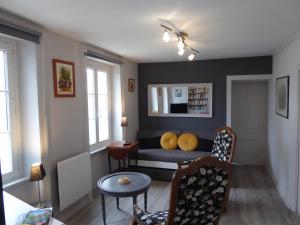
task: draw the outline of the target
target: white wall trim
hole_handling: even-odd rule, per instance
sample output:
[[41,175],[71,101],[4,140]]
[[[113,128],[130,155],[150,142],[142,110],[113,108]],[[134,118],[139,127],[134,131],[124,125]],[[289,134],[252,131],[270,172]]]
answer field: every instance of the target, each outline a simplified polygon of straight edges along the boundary
[[[296,208],[298,214],[300,214],[300,102],[299,98],[296,99],[298,99],[297,104],[297,146],[296,150],[295,155],[298,159],[296,162],[295,168],[299,168],[298,169],[295,180],[296,193],[295,194],[295,199],[297,199]],[[300,95],[300,63],[297,67],[297,80],[298,78],[297,87],[297,96],[298,98]]]
[[228,75],[227,77],[226,96],[226,103],[227,101],[226,108],[226,125],[231,127],[231,117],[232,99],[232,82],[237,81],[246,81],[244,82],[251,81],[267,81],[271,79],[272,79],[272,74],[266,74],[258,75],[260,74],[255,74],[253,75]]

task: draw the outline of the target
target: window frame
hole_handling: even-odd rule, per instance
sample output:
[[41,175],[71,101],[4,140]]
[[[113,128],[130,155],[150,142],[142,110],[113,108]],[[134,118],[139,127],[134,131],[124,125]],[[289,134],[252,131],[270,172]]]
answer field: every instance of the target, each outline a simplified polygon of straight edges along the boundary
[[[111,84],[112,86],[111,77],[112,71],[111,67],[107,64],[95,61],[95,60],[90,59],[86,59],[85,62],[84,72],[85,76],[85,94],[84,92],[86,103],[86,111],[87,133],[87,144],[89,147],[90,154],[91,153],[104,149],[107,145],[111,144],[112,140],[112,102]],[[99,113],[95,110],[98,110],[98,82],[96,74],[99,71],[105,71],[107,74],[107,79],[108,87],[107,85],[108,107],[108,130],[109,138],[103,141],[99,141]],[[89,68],[93,70],[94,70],[95,86],[94,85],[95,95],[95,106],[94,104],[96,119],[96,143],[91,145],[90,146],[89,139],[89,126],[88,105],[88,100],[87,95],[88,97],[87,88],[87,69]]]
[[20,124],[19,113],[18,90],[17,67],[16,46],[16,42],[12,40],[2,37],[0,37],[0,49],[6,51],[6,70],[5,72],[7,77],[6,77],[8,85],[8,94],[9,96],[8,101],[8,105],[9,111],[8,118],[10,126],[11,143],[12,159],[12,172],[6,174],[2,174],[3,184],[11,182],[21,178],[22,174],[22,160],[21,162],[22,157],[20,147]]

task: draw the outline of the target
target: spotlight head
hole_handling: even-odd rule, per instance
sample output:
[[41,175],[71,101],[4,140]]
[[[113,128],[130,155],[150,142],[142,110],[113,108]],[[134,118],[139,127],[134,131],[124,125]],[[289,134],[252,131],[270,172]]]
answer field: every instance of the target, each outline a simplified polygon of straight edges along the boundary
[[188,58],[191,62],[195,57],[195,54],[193,53],[189,55]]
[[180,37],[177,44],[179,50],[180,50],[184,49],[185,45],[181,37]]
[[167,30],[165,30],[163,35],[163,39],[165,42],[169,42],[170,38],[170,36]]
[[184,48],[183,49],[179,49],[178,54],[178,55],[182,56],[183,55],[185,51]]

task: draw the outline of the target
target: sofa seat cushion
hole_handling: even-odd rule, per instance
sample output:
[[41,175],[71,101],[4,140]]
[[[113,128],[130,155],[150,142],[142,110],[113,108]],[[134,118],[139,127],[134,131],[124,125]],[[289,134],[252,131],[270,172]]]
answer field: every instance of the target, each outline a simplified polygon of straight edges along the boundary
[[143,149],[138,152],[137,160],[157,161],[166,162],[171,162],[175,163],[185,161],[191,160],[199,157],[208,156],[212,154],[209,152],[196,151],[192,151],[186,152],[179,149],[168,151],[161,149]]

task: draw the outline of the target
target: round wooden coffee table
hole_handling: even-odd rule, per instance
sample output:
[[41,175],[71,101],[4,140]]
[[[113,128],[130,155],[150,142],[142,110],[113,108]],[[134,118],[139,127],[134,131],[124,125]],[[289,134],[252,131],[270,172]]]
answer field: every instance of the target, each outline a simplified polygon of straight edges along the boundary
[[[119,209],[119,198],[128,197],[133,197],[133,204],[137,204],[137,196],[144,193],[144,202],[145,212],[147,209],[147,191],[151,183],[151,179],[148,175],[140,173],[132,172],[121,172],[117,173],[110,174],[101,178],[97,183],[97,185],[101,193],[102,203],[102,209],[103,219],[104,225],[106,225],[105,201],[105,195],[116,197],[117,209]],[[127,184],[121,184],[118,182],[121,177],[127,177],[131,181]]]

